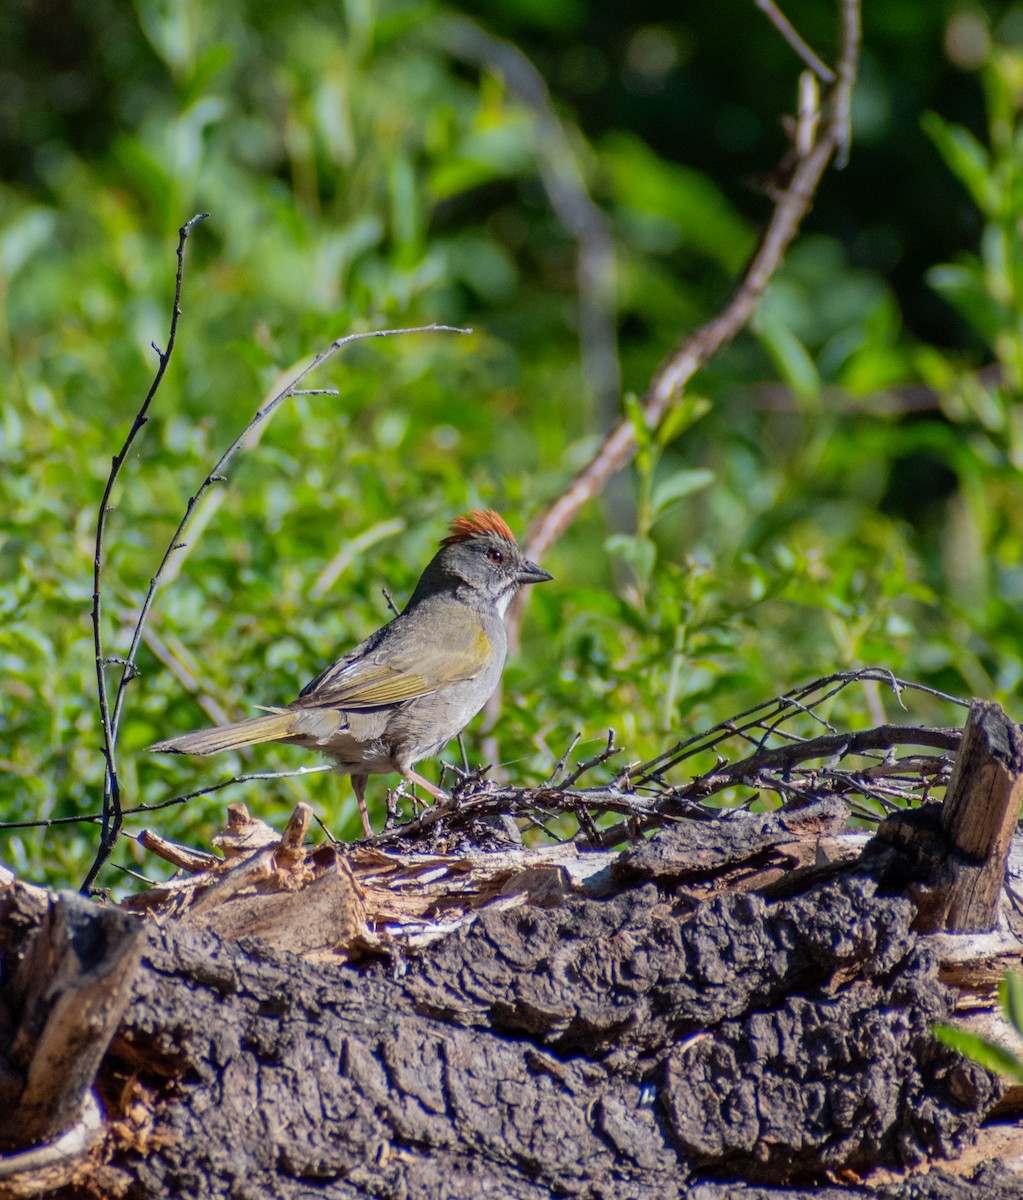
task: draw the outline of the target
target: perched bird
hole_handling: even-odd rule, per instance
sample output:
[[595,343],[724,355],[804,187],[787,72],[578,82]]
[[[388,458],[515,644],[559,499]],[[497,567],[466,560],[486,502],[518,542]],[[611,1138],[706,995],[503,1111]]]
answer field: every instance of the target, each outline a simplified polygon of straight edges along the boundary
[[508,647],[503,617],[518,587],[554,578],[524,556],[507,524],[494,510],[475,510],[455,518],[402,613],[311,680],[295,701],[254,718],[182,734],[149,746],[150,751],[204,755],[275,740],[319,751],[334,760],[340,773],[350,774],[366,835],[373,834],[363,794],[368,775],[395,772],[424,788],[436,800],[447,795],[412,769],[419,760],[434,756],[482,709],[499,682]]

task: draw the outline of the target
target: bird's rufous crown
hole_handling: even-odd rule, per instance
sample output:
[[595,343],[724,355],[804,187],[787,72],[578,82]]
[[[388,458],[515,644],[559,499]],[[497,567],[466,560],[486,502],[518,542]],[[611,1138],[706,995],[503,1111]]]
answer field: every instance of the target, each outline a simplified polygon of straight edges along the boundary
[[514,543],[515,537],[504,519],[493,509],[472,509],[467,513],[454,518],[450,524],[450,534],[441,541],[440,546],[447,546],[466,541],[476,536],[495,535]]

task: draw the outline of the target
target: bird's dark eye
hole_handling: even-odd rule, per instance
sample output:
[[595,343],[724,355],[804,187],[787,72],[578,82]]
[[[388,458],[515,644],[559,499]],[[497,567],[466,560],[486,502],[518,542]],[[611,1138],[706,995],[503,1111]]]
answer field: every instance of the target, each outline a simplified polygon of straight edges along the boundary
[[504,556],[502,551],[496,547],[492,547],[487,552],[487,556],[488,560],[496,564],[501,564],[504,560]]

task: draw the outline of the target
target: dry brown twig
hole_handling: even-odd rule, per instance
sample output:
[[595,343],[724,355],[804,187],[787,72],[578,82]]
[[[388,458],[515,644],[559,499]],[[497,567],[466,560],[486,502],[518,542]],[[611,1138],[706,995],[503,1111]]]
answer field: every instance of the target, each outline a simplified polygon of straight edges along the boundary
[[[904,692],[917,692],[966,709],[968,701],[896,677],[882,668],[866,668],[834,673],[755,706],[682,741],[655,758],[622,771],[611,782],[577,788],[580,778],[616,754],[611,734],[604,750],[563,777],[570,746],[545,783],[532,787],[499,787],[477,772],[458,781],[448,801],[430,807],[408,823],[388,829],[373,839],[373,844],[414,843],[442,825],[447,833],[473,826],[480,817],[502,814],[528,819],[538,811],[575,816],[580,828],[580,849],[606,848],[627,842],[652,829],[681,819],[722,820],[766,793],[799,807],[827,797],[841,797],[863,821],[876,822],[894,804],[900,807],[926,799],[932,787],[945,784],[961,737],[959,728],[886,724],[869,729],[844,732],[833,728],[817,711],[850,685],[885,685],[901,704]],[[713,752],[717,764],[679,783],[670,776],[685,765],[703,760]],[[790,728],[798,720],[813,722],[826,731],[809,739]],[[612,812],[625,820],[600,829],[596,837],[589,831],[592,822]],[[923,746],[939,753],[897,757],[899,748]],[[728,808],[706,803],[725,793],[731,794]],[[735,753],[735,746],[752,748],[749,753]]]
[[[818,126],[816,140],[797,161],[787,184],[777,197],[770,220],[738,288],[720,313],[684,339],[670,354],[654,376],[640,404],[646,424],[655,429],[679,402],[691,377],[744,327],[810,208],[824,172],[834,157],[844,163],[849,137],[849,105],[857,67],[860,39],[860,0],[839,0],[840,50],[834,73],[822,65],[798,36],[797,51],[825,82],[832,76],[824,98],[825,117]],[[592,458],[558,497],[534,520],[525,538],[525,553],[541,561],[586,503],[600,495],[612,477],[629,464],[637,449],[637,433],[629,417],[622,417],[607,435]],[[510,639],[514,645],[524,609],[521,598],[509,614]],[[791,26],[772,4],[769,17],[778,28]]]
[[[93,602],[91,614],[98,699],[105,765],[102,806],[101,845],[108,855],[119,834],[121,820],[120,787],[116,757],[117,729],[121,698],[127,684],[136,672],[133,655],[125,659],[106,657],[103,644],[102,603],[104,548],[107,518],[111,508],[111,500],[121,469],[131,447],[147,422],[149,409],[160,387],[172,357],[180,318],[185,246],[194,226],[207,219],[209,214],[203,213],[195,216],[180,228],[176,253],[177,261],[174,296],[167,342],[164,351],[153,345],[158,357],[158,365],[153,380],[119,452],[114,456],[97,515],[93,570]],[[122,667],[112,712],[105,673],[110,665]],[[83,885],[83,891],[90,886],[99,868],[96,864]]]

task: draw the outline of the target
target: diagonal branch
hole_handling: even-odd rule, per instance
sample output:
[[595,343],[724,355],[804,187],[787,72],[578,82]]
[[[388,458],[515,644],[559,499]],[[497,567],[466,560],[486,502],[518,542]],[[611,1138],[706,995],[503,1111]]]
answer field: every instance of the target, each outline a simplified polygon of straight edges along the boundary
[[532,113],[540,178],[556,217],[575,242],[580,363],[585,382],[592,393],[602,428],[611,422],[620,400],[621,372],[617,347],[616,312],[616,251],[607,216],[590,195],[575,150],[555,107],[543,76],[518,46],[481,28],[475,21],[463,16],[445,16],[438,24],[441,40],[449,53],[473,65],[500,73],[512,94]]
[[799,34],[774,2],[774,0],[754,0],[755,5],[763,12],[809,69],[825,84],[832,84],[835,80],[835,74],[822,61]]
[[216,483],[225,482],[224,471],[254,430],[261,426],[284,401],[297,393],[301,383],[339,350],[350,344],[369,339],[433,332],[468,333],[467,329],[434,324],[420,327],[367,331],[350,334],[338,338],[322,351],[283,388],[256,412],[244,429],[225,450],[187,503],[186,510],[167,546],[156,572],[152,578],[136,623],[117,694],[111,722],[113,734],[116,738],[127,685],[130,679],[147,621],[157,592],[173,554],[187,548],[185,537],[192,523],[196,507],[209,489]]
[[[818,185],[832,157],[843,154],[848,140],[849,101],[855,78],[860,42],[860,0],[840,0],[841,47],[834,83],[827,92],[827,117],[814,144],[798,161],[787,185],[778,197],[767,228],[736,292],[718,315],[681,342],[658,369],[642,401],[643,416],[650,427],[656,427],[679,401],[692,376],[744,327],[810,208]],[[624,416],[608,434],[589,463],[533,523],[525,540],[525,552],[532,558],[541,559],[572,522],[583,505],[601,493],[611,478],[631,461],[637,449],[636,431],[631,420]],[[511,616],[514,631],[521,619],[521,606]]]

